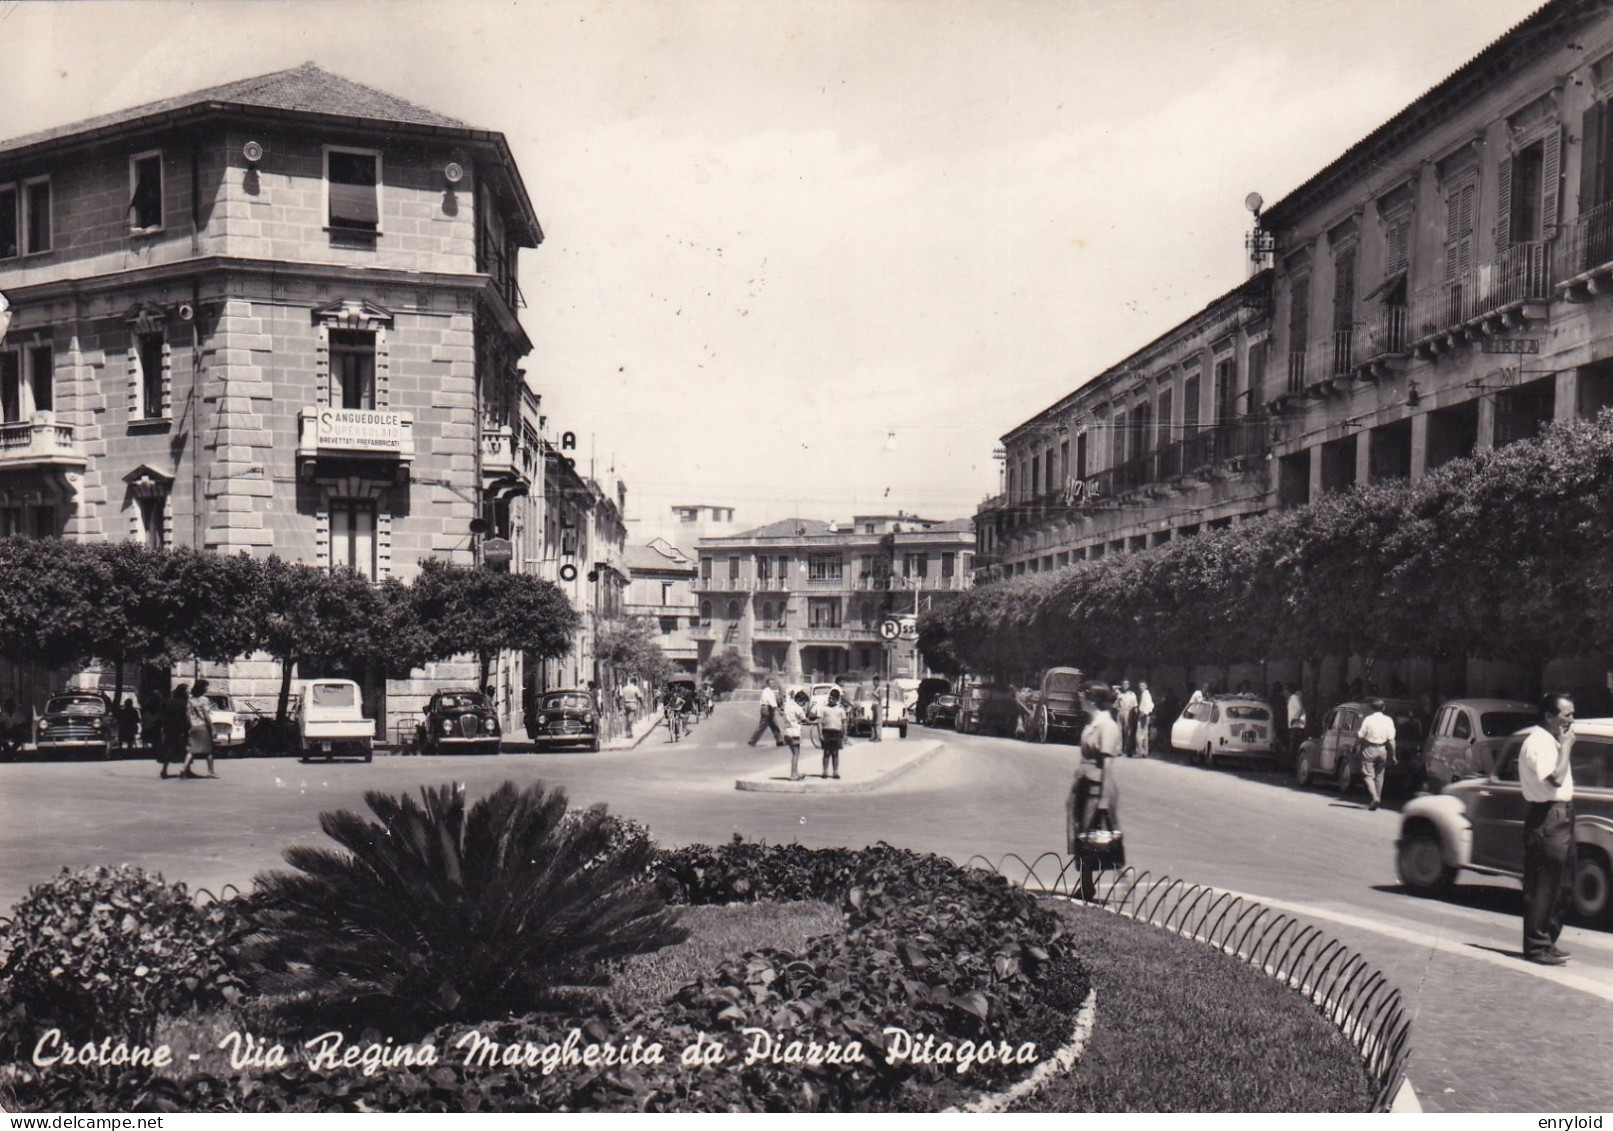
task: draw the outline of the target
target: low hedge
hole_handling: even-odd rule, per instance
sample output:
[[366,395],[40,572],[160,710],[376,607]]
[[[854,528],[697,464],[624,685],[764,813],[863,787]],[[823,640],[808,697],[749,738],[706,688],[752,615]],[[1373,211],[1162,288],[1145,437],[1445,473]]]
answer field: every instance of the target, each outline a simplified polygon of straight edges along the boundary
[[[982,1061],[959,1073],[956,1063],[886,1063],[886,1026],[929,1036],[956,1054],[985,1047],[1017,1053],[1028,1043],[1039,1061],[1064,1042],[1091,981],[1055,915],[1001,878],[884,845],[859,851],[736,843],[660,852],[651,871],[668,898],[687,903],[821,898],[842,908],[845,931],[818,939],[801,953],[767,949],[736,957],[658,1006],[630,1018],[618,1017],[606,999],[575,1017],[527,1016],[475,1028],[481,1040],[535,1049],[530,1064],[465,1064],[467,1026],[443,1026],[425,1038],[438,1062],[366,1075],[360,1067],[320,1072],[299,1055],[228,1082],[206,1077],[172,1080],[150,1071],[14,1068],[10,1082],[14,1103],[26,1110],[310,1110],[787,1111],[935,1110],[1028,1073],[1032,1065]],[[545,1074],[542,1049],[562,1046],[575,1030],[575,1043],[660,1044],[664,1063],[564,1068]],[[859,1043],[863,1058],[855,1063],[743,1062],[756,1037],[746,1029],[765,1031],[782,1056],[791,1041],[846,1050]],[[680,1063],[686,1048],[708,1048],[721,1041],[731,1055],[720,1064]],[[382,1060],[398,1051],[383,1035],[366,1034]]]

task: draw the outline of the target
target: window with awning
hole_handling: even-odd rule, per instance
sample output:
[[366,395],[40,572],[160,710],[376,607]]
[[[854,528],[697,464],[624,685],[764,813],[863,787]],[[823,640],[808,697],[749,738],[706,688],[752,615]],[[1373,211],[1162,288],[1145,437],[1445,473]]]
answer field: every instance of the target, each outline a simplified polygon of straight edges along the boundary
[[380,163],[379,154],[331,149],[327,150],[328,224],[333,229],[372,233],[379,232],[379,201]]

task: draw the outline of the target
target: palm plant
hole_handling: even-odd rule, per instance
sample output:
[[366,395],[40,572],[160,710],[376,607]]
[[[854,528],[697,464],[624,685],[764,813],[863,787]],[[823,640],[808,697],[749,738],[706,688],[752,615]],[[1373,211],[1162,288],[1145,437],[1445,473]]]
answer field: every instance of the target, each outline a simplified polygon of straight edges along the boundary
[[537,782],[523,792],[509,781],[467,810],[463,787],[421,788],[421,802],[371,791],[364,798],[376,821],[345,810],[321,814],[321,827],[342,849],[292,845],[283,854],[297,872],[271,872],[256,878],[265,909],[241,956],[260,990],[317,1013],[351,1012],[371,1024],[382,1018],[424,1021],[482,1020],[544,1008],[558,987],[600,983],[603,963],[683,941],[687,936],[646,877],[653,849],[646,837],[623,837],[602,805],[568,814],[566,793]]

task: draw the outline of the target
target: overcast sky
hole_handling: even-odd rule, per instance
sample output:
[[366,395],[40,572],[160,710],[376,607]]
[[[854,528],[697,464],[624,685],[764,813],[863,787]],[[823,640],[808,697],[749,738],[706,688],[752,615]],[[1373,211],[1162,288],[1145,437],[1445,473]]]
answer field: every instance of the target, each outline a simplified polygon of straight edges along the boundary
[[548,238],[520,262],[526,325],[536,345],[525,365],[555,432],[573,430],[599,476],[627,482],[630,516],[654,523],[673,502],[730,505],[745,526],[794,515],[832,519],[899,510],[940,518],[964,516],[997,487],[996,438],[1243,280],[1247,193],[1273,202],[1535,9],[1534,0],[711,0],[535,3],[518,0],[0,3],[0,136],[7,137],[306,61],[507,136]]

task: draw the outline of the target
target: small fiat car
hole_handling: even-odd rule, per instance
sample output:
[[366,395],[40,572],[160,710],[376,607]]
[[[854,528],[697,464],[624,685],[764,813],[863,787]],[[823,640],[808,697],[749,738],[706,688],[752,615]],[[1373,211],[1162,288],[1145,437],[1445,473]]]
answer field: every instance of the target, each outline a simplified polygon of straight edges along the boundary
[[1213,696],[1188,705],[1172,726],[1170,739],[1173,749],[1187,754],[1190,760],[1212,768],[1217,762],[1234,760],[1272,762],[1276,759],[1274,722],[1271,709],[1264,699],[1245,695]]
[[1538,722],[1538,711],[1528,702],[1503,699],[1458,699],[1445,702],[1435,715],[1423,753],[1424,772],[1428,789],[1435,793],[1445,784],[1469,778],[1484,778],[1490,773],[1496,756],[1511,735]]
[[117,725],[111,702],[105,695],[95,691],[65,690],[50,697],[36,724],[34,739],[39,754],[60,754],[85,755],[104,760],[108,759],[117,731]]
[[502,739],[500,727],[491,703],[483,693],[469,689],[444,689],[433,694],[427,705],[424,716],[416,730],[416,748],[420,754],[499,754]]
[[541,694],[527,724],[529,737],[539,748],[561,746],[582,747],[595,753],[600,749],[598,712],[589,691],[578,689],[556,689]]
[[[1294,771],[1297,783],[1304,787],[1319,778],[1334,783],[1341,793],[1347,793],[1353,783],[1361,780],[1360,768],[1355,755],[1361,723],[1372,711],[1370,699],[1340,703],[1327,713],[1321,736],[1306,739],[1295,754]],[[1405,699],[1384,699],[1384,711],[1395,722],[1395,763],[1386,770],[1386,783],[1415,789],[1421,786],[1425,778],[1422,751],[1428,728],[1426,713],[1416,701]]]
[[[1519,778],[1518,762],[1524,735],[1511,735],[1503,739],[1492,769],[1483,777],[1470,777],[1445,785],[1441,793],[1416,796],[1404,805],[1396,855],[1397,874],[1409,892],[1435,897],[1448,891],[1460,872],[1519,878],[1523,875],[1525,803]],[[1613,781],[1613,718],[1577,720],[1566,735],[1574,791],[1576,866],[1573,882],[1573,907],[1587,921],[1613,925]]]

